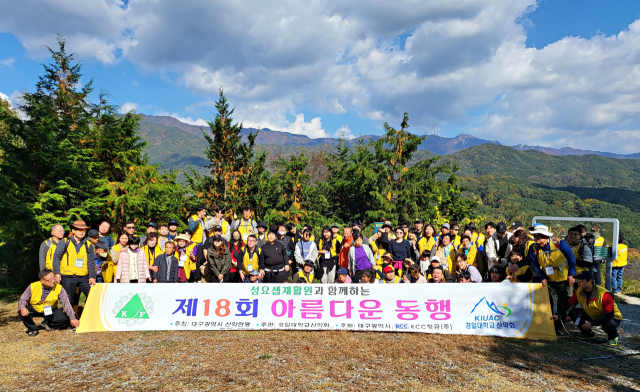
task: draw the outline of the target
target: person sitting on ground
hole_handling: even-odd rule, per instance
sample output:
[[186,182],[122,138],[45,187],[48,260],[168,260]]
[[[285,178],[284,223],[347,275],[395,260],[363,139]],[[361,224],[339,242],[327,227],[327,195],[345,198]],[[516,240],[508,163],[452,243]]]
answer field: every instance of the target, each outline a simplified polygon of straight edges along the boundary
[[404,282],[400,276],[396,275],[396,273],[393,267],[392,266],[388,266],[384,268],[384,278],[379,281],[379,283],[384,284],[391,284],[404,283]]
[[403,279],[404,283],[427,283],[427,279],[423,276],[420,273],[420,269],[418,265],[414,264],[413,264],[408,268],[408,273],[403,275]]
[[453,282],[453,278],[452,276],[446,267],[442,265],[439,256],[432,256],[430,264],[425,273],[425,277],[429,280],[433,279],[432,278],[432,273],[435,268],[441,268],[443,271],[443,280],[447,282]]
[[510,281],[506,280],[507,277],[505,269],[500,265],[493,265],[489,270],[491,282],[493,283],[497,283],[505,281],[509,282]]
[[467,260],[467,256],[463,254],[459,254],[457,257],[457,266],[456,273],[458,276],[463,272],[468,272],[471,277],[471,281],[474,283],[482,283],[483,280],[481,275],[477,269],[473,266],[468,264]]
[[469,271],[461,271],[458,275],[458,282],[461,283],[472,283],[471,278]]
[[263,283],[263,282],[260,278],[260,270],[256,269],[250,272],[248,276],[244,279],[244,283]]
[[532,282],[534,275],[533,271],[528,263],[524,259],[524,251],[525,251],[523,246],[514,246],[511,251],[509,265],[507,271],[508,274],[507,279],[513,283],[520,282],[524,283],[528,283]]
[[[569,302],[570,306],[575,306],[579,303],[582,308],[583,312],[578,325],[584,337],[590,338],[595,336],[592,327],[600,326],[608,336],[608,343],[613,346],[617,345],[619,335],[617,329],[621,323],[622,317],[612,294],[604,288],[595,284],[594,275],[591,271],[584,271],[576,276],[579,288],[574,293]],[[558,316],[553,316],[553,320],[557,320]]]
[[436,267],[433,267],[431,273],[431,277],[432,278],[428,279],[428,283],[445,283],[449,282],[445,280],[444,271],[441,265]]
[[[46,268],[39,272],[38,277],[39,281],[30,284],[20,298],[18,303],[19,315],[24,324],[27,329],[26,333],[31,337],[38,335],[39,330],[44,329],[50,330],[55,329],[66,329],[70,323],[73,328],[79,327],[79,322],[76,318],[75,313],[66,292],[62,286],[56,282],[53,271]],[[34,316],[44,318],[42,325],[36,325],[33,319]]]
[[305,260],[304,264],[302,269],[298,271],[298,273],[294,275],[294,279],[301,280],[302,278],[303,282],[301,283],[314,283],[314,273],[313,273],[315,266],[312,260]]
[[336,279],[334,283],[343,283],[348,284],[353,282],[348,274],[348,270],[346,268],[342,267],[340,267],[336,273]]
[[375,276],[378,282],[384,279],[384,269],[388,266],[392,266],[393,261],[392,256],[390,252],[388,252],[382,255],[382,264],[377,266],[374,272],[375,272]]
[[145,283],[152,278],[150,272],[144,253],[140,247],[140,238],[132,235],[129,239],[128,248],[126,248],[121,251],[117,266],[115,278],[117,283]]
[[153,266],[155,268],[151,270],[151,275],[154,283],[179,283],[179,278],[178,274],[179,268],[179,260],[174,256],[175,244],[172,242],[166,242],[165,245],[164,253],[156,256]]

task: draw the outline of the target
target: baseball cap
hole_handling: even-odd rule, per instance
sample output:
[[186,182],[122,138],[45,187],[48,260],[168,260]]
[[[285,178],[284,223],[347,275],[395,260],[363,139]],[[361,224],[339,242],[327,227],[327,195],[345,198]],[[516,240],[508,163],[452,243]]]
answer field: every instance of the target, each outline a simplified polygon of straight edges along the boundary
[[314,262],[310,260],[306,260],[304,263],[305,267],[306,265],[310,265],[311,267],[315,267],[315,266]]
[[496,229],[497,233],[501,233],[501,234],[506,232],[507,230],[506,224],[503,222],[499,222],[496,227]]
[[384,273],[385,274],[391,272],[395,272],[394,268],[390,266],[386,266],[388,267],[385,267],[383,271]]
[[594,276],[593,272],[585,270],[585,271],[580,272],[575,278],[575,279],[584,280],[594,280]]
[[98,242],[95,246],[96,249],[109,250],[109,246],[106,243],[102,242]]
[[338,269],[337,274],[344,275],[348,275],[348,270],[346,268],[342,267]]
[[150,227],[157,228],[157,226],[155,222],[150,222],[148,223],[147,223],[146,227]]
[[260,272],[259,270],[255,270],[255,269],[251,271],[250,274],[250,275],[255,276],[259,276]]
[[339,223],[334,222],[333,224],[332,222],[331,228],[338,228],[341,227],[337,224]]
[[444,223],[442,226],[443,228],[450,229],[450,227],[449,223]]
[[523,227],[523,225],[522,221],[517,221],[513,222],[511,226],[513,229],[521,227]]
[[168,226],[175,225],[177,226],[178,224],[179,223],[175,220],[171,220],[168,222]]
[[423,223],[422,219],[418,218],[416,219],[415,219],[414,223]]
[[98,237],[99,235],[99,234],[98,230],[94,229],[88,230],[87,237]]

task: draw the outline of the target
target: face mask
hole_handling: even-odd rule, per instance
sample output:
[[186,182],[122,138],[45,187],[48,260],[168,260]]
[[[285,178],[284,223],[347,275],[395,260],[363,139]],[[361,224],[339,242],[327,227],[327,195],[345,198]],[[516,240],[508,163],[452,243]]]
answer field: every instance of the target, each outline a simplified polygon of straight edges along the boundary
[[281,236],[283,236],[287,233],[283,231],[279,231],[278,234]]
[[240,238],[240,236],[238,235],[234,235],[233,238],[235,240],[239,240]]

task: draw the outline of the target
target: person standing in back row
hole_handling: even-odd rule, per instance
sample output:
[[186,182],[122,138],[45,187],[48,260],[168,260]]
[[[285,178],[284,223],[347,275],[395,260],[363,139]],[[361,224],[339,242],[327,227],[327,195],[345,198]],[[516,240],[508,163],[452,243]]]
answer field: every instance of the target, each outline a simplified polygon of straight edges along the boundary
[[40,271],[47,269],[53,270],[53,258],[58,242],[64,238],[65,232],[63,226],[59,224],[54,224],[51,229],[51,237],[48,239],[42,242],[39,251],[39,265]]
[[234,220],[232,223],[232,230],[237,230],[241,232],[243,242],[247,242],[246,241],[249,235],[257,233],[257,225],[256,221],[252,217],[252,212],[251,207],[245,206],[242,210],[242,217],[238,220]]
[[513,235],[513,234],[507,231],[507,225],[503,222],[499,222],[496,227],[496,232],[487,239],[485,248],[488,262],[487,271],[494,265],[499,265],[505,268],[508,264],[511,247],[509,240]]
[[196,214],[190,217],[188,223],[189,229],[191,232],[191,242],[195,243],[198,246],[202,246],[207,238],[207,232],[213,228],[213,219],[206,219],[206,210],[204,206],[200,205],[201,206],[196,207]]
[[[71,225],[72,235],[64,241],[59,242],[53,257],[53,270],[56,282],[61,284],[62,288],[68,293],[74,293],[77,286],[83,294],[88,297],[90,289],[96,282],[95,252],[94,247],[89,245],[85,236],[86,230],[90,228],[81,220],[77,220]],[[77,305],[77,301],[74,297],[72,301],[72,305]]]

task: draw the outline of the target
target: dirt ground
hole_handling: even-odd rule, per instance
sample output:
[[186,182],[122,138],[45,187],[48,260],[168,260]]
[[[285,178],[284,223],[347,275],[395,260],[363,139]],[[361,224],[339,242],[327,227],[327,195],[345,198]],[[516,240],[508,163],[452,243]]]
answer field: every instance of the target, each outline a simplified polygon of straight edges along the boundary
[[0,390],[59,391],[116,390],[166,391],[245,390],[406,390],[474,390],[631,391],[640,391],[640,356],[580,362],[580,358],[610,355],[640,349],[640,336],[624,334],[617,349],[572,340],[548,342],[500,338],[409,333],[272,331],[117,332],[76,334],[71,331],[41,332],[36,338],[28,337],[17,315],[17,295],[0,300]]

